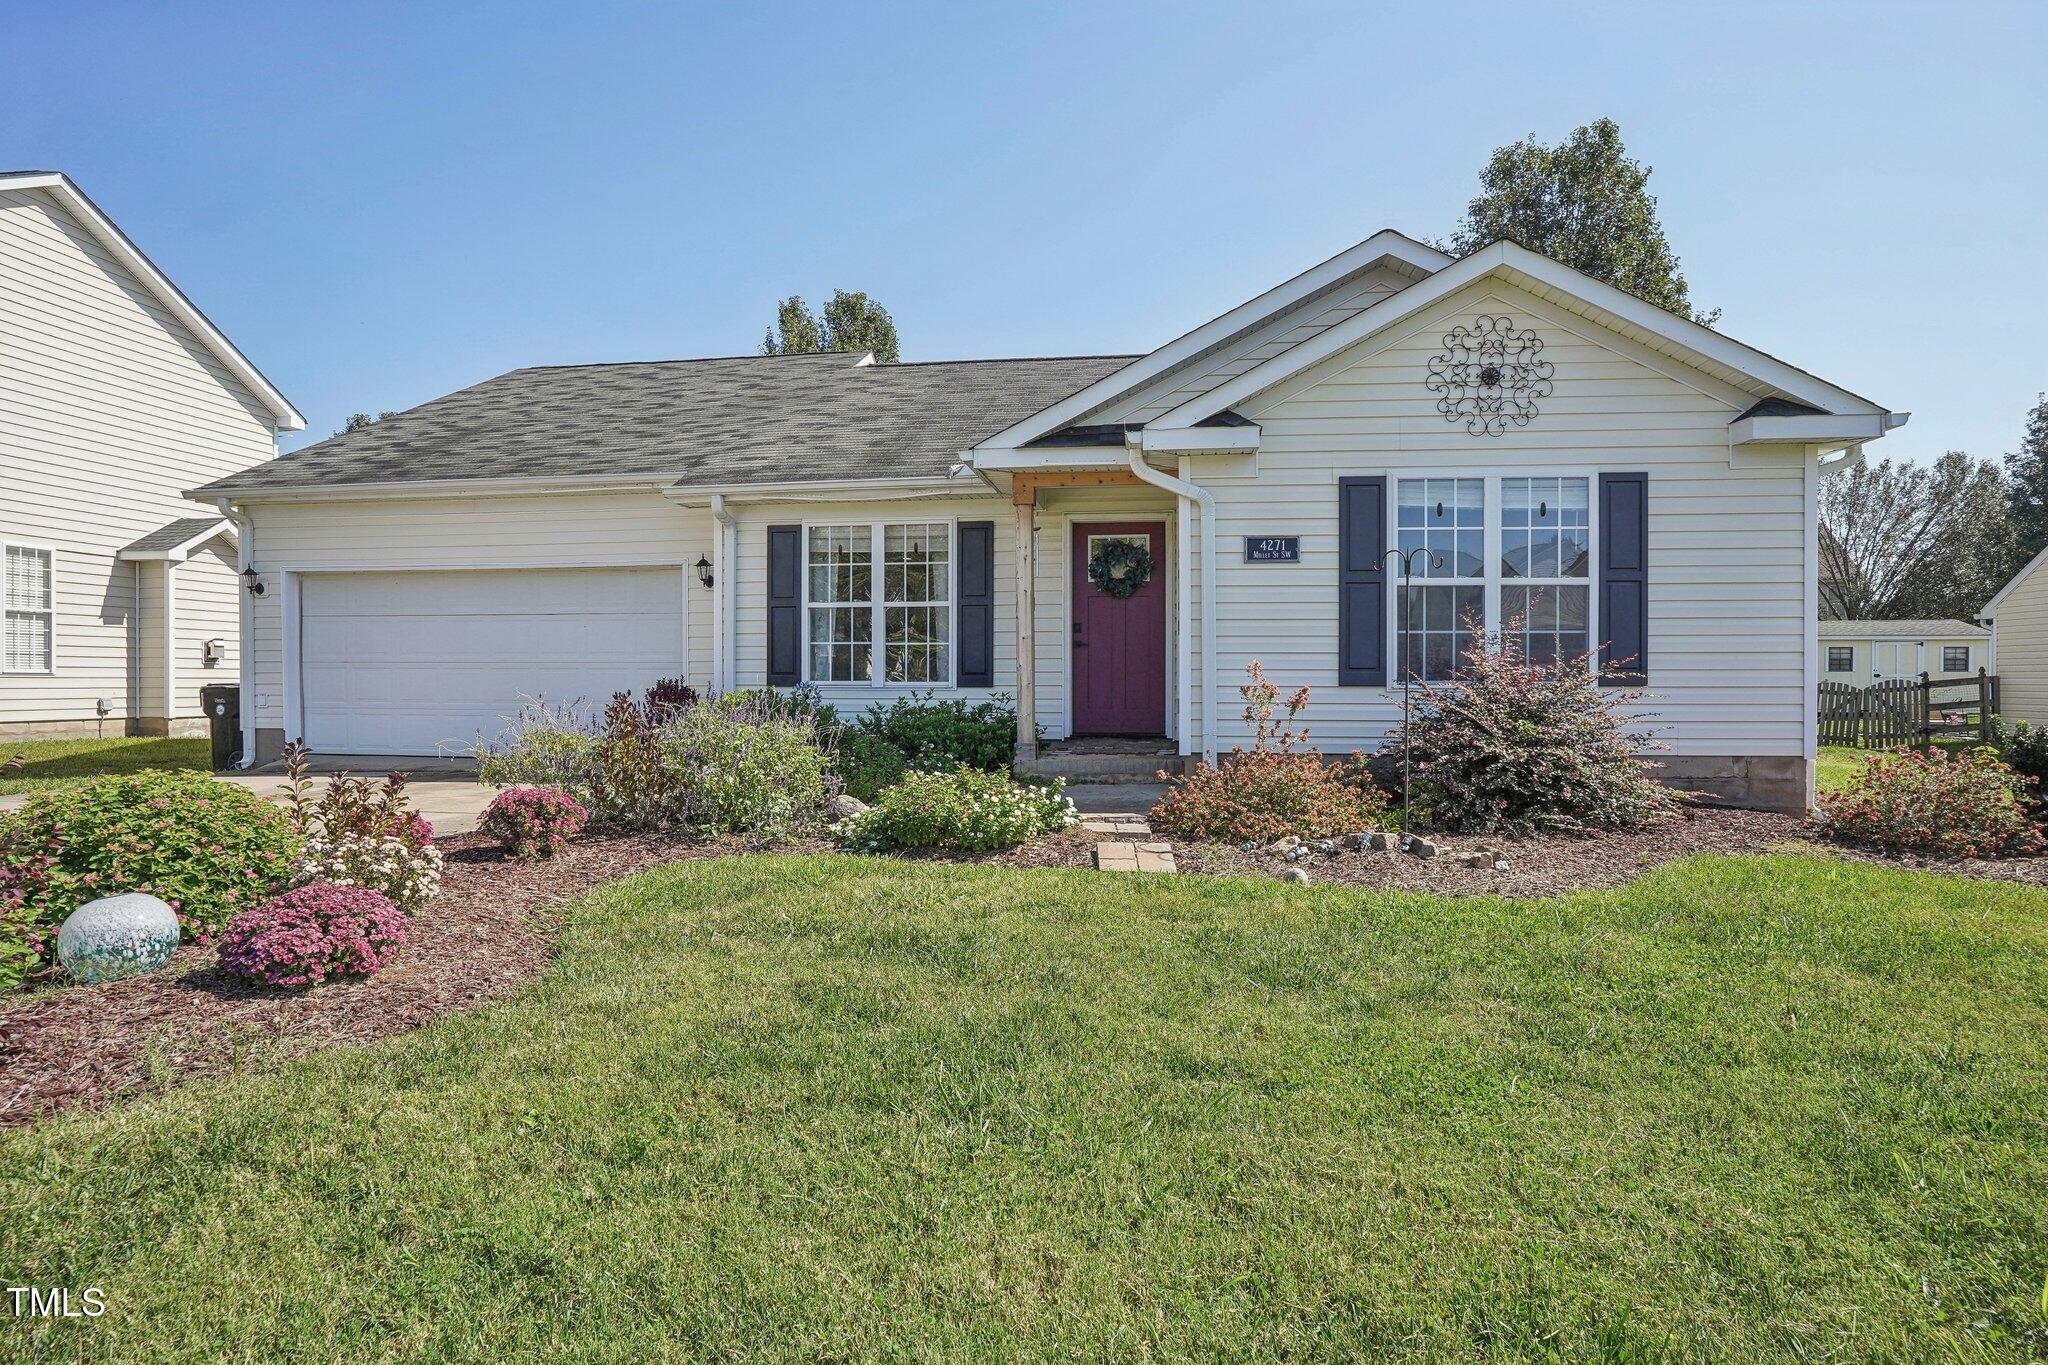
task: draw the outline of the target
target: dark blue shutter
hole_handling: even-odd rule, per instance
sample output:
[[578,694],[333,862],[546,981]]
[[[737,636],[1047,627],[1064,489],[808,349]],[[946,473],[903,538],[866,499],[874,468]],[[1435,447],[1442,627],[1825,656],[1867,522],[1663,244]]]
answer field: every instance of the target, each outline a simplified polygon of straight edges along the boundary
[[1599,476],[1600,515],[1599,598],[1602,686],[1646,685],[1648,681],[1647,622],[1647,473],[1604,473]]
[[767,684],[774,686],[794,686],[800,682],[801,629],[802,527],[797,525],[772,525],[767,528],[768,569],[767,574]]
[[957,527],[958,575],[956,593],[958,656],[957,683],[963,687],[990,687],[994,685],[994,521],[960,522]]
[[1383,476],[1339,478],[1339,572],[1338,599],[1339,685],[1347,686],[1385,686],[1388,680],[1387,656],[1385,551],[1387,479]]

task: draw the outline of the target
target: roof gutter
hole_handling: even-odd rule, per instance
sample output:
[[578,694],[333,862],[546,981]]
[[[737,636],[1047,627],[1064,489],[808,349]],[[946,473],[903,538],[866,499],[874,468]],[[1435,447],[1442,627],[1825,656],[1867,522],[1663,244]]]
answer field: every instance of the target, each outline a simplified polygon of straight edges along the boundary
[[[1214,763],[1217,748],[1215,688],[1216,548],[1214,497],[1194,482],[1165,474],[1150,466],[1136,443],[1127,447],[1128,469],[1140,481],[1169,492],[1200,509],[1200,584],[1202,705],[1201,754],[1204,761]],[[1187,596],[1184,586],[1180,594],[1179,649],[1179,675],[1184,689],[1190,677],[1189,658],[1192,648]],[[1179,581],[1184,585],[1188,580],[1189,539],[1184,535],[1178,538]],[[1183,745],[1187,743],[1188,704],[1184,694],[1181,706]]]

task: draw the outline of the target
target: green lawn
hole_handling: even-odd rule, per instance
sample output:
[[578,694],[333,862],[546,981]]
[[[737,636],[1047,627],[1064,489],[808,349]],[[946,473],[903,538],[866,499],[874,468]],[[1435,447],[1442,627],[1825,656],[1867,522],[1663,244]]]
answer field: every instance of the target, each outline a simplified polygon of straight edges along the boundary
[[28,759],[23,767],[11,773],[0,773],[0,796],[77,784],[102,775],[162,768],[210,769],[210,742],[205,738],[90,738],[29,741],[0,741],[0,763],[19,753]]
[[1142,878],[817,857],[757,857],[676,866],[616,884],[574,908],[558,966],[518,999],[402,1037],[0,1136],[0,1269],[7,1283],[103,1287],[110,1309],[97,1321],[0,1324],[20,1358],[61,1350],[106,1359],[881,1359],[1971,1359],[2048,1354],[2048,894],[1790,854],[1688,860],[1618,890],[1537,903],[1376,896],[1266,881]]
[[1817,753],[1815,785],[1820,791],[1843,786],[1861,769],[1865,760],[1874,753],[1883,752],[1842,746],[1820,746]]

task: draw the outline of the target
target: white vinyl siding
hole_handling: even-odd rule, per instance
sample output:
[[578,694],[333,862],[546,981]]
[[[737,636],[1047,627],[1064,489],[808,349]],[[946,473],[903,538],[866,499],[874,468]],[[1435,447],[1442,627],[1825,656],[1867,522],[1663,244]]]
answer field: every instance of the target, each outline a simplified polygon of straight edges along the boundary
[[[1800,458],[1730,455],[1726,426],[1753,399],[1497,281],[1489,280],[1327,361],[1313,371],[1236,406],[1263,429],[1256,476],[1203,477],[1200,456],[1182,462],[1209,488],[1218,505],[1218,729],[1224,749],[1245,738],[1234,690],[1244,664],[1256,657],[1282,686],[1311,685],[1309,717],[1319,747],[1338,751],[1373,747],[1398,721],[1399,689],[1338,687],[1335,638],[1338,477],[1424,470],[1445,477],[1542,476],[1568,468],[1595,481],[1602,470],[1648,472],[1650,684],[1641,708],[1678,755],[1801,755],[1806,741],[1806,469]],[[1534,422],[1499,437],[1474,436],[1445,420],[1423,383],[1445,330],[1484,312],[1537,328],[1555,370],[1553,393]],[[1244,537],[1298,534],[1303,550],[1299,564],[1243,564]]]
[[57,669],[48,674],[7,674],[0,683],[0,728],[94,722],[101,697],[112,702],[115,732],[122,717],[161,713],[161,702],[145,708],[135,651],[140,636],[163,622],[137,620],[135,566],[115,558],[121,547],[171,520],[203,514],[182,491],[262,462],[275,452],[266,411],[189,331],[48,196],[36,190],[0,191],[0,493],[0,538],[50,546],[57,564],[54,618]]
[[702,692],[710,687],[712,591],[701,586],[688,566],[711,554],[714,524],[708,509],[681,507],[650,490],[643,492],[569,493],[459,498],[258,502],[252,505],[254,560],[266,582],[267,594],[252,601],[253,698],[243,699],[261,729],[285,725],[283,609],[283,574],[339,571],[674,566],[677,609],[688,625],[686,679]]

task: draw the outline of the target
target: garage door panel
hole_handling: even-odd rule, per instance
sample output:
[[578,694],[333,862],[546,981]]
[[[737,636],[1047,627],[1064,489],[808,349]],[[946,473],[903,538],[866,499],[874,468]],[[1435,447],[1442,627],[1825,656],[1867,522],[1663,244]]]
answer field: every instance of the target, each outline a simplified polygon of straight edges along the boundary
[[300,669],[305,739],[318,752],[423,754],[469,751],[480,738],[495,738],[528,700],[581,704],[593,714],[615,690],[638,691],[659,677],[684,671],[686,634],[684,581],[679,568],[339,574],[311,574],[301,580]]

